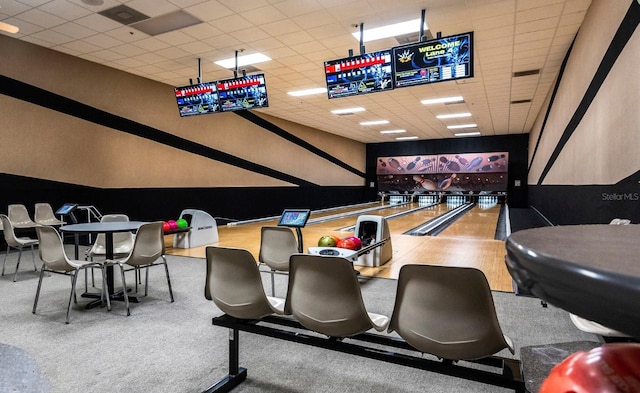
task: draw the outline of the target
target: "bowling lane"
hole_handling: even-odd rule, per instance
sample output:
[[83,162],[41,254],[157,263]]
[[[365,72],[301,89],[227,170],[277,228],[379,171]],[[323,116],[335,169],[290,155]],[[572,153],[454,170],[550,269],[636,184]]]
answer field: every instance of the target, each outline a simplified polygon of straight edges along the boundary
[[[384,202],[386,203],[379,205],[383,208],[369,212],[364,212],[353,215],[347,215],[335,212],[328,215],[317,215],[313,213],[306,227],[307,228],[320,229],[332,232],[338,231],[342,228],[356,225],[355,224],[359,215],[377,215],[386,217],[407,212],[418,207],[418,205],[413,203],[399,204],[391,204]],[[395,221],[398,218],[389,219],[389,222]],[[329,219],[328,221],[324,221],[324,219]]]
[[[418,210],[409,214],[395,218],[391,220],[388,220],[389,228],[391,233],[403,234],[403,233],[437,217],[449,211],[452,207],[440,202],[440,204]],[[419,205],[414,204],[414,208]]]
[[440,237],[452,237],[468,239],[478,239],[491,240],[495,238],[495,234],[502,205],[498,204],[487,205],[479,204],[462,216],[438,235]]

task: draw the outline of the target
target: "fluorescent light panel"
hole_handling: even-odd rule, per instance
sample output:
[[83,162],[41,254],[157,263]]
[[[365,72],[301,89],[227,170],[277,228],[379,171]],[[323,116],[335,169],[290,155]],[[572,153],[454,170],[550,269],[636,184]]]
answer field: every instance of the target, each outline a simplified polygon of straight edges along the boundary
[[456,129],[469,128],[473,128],[477,127],[477,124],[463,124],[461,125],[451,125],[446,127],[449,129]]
[[293,91],[286,93],[288,94],[295,97],[300,96],[304,96],[318,94],[327,92],[327,88],[314,88],[310,89],[307,89],[303,90]]
[[0,22],[0,30],[13,34],[18,33],[19,29],[18,27],[13,25],[2,22]]
[[410,136],[406,137],[400,137],[394,138],[397,140],[411,140],[418,139],[418,137],[416,136]]
[[362,107],[354,107],[352,108],[345,108],[341,109],[331,110],[331,113],[336,114],[346,114],[360,112],[365,111],[366,109]]
[[407,131],[404,129],[397,129],[395,130],[388,130],[380,131],[381,134],[386,134],[403,133]]
[[467,113],[469,112],[465,113],[461,113],[449,114],[437,115],[436,118],[441,119],[463,118],[467,117],[471,117],[471,113]]
[[[363,42],[367,42],[381,39],[403,35],[418,32],[420,31],[421,18],[407,21],[370,29],[363,30]],[[360,31],[351,34],[358,40],[360,40]],[[424,24],[424,30],[428,29],[427,23]]]
[[479,132],[469,132],[465,133],[455,133],[454,135],[457,137],[476,136],[481,135],[481,133]]
[[[271,58],[261,53],[255,53],[247,55],[238,56],[238,67],[249,65],[272,60]],[[235,68],[236,64],[236,60],[235,57],[226,59],[213,62],[220,66],[228,69]]]
[[421,104],[426,105],[436,104],[441,103],[449,103],[462,101],[464,100],[462,96],[454,96],[452,97],[448,97],[433,99],[429,99],[421,100]]
[[387,120],[377,120],[373,121],[369,121],[361,122],[359,124],[363,126],[380,125],[384,124],[388,124],[390,122]]

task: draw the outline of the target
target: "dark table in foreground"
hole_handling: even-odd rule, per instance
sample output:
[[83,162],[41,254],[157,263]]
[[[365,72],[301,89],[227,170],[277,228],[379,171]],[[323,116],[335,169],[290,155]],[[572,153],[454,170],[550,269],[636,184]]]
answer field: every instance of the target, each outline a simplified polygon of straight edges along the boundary
[[518,285],[528,290],[537,297],[574,314],[628,334],[636,338],[640,337],[640,225],[575,225],[537,228],[515,232],[506,241],[507,254],[506,261],[508,269]]
[[[105,245],[106,259],[113,260],[113,234],[121,232],[137,231],[138,228],[146,222],[139,221],[124,221],[120,222],[101,222],[85,223],[66,225],[60,227],[60,231],[68,233],[79,234],[105,234]],[[114,290],[114,282],[113,265],[107,265],[107,284],[109,294],[112,300],[123,300],[123,293],[116,293]],[[75,258],[79,259],[78,250],[78,242],[76,237],[76,253]],[[130,298],[131,301],[137,301],[137,298]]]

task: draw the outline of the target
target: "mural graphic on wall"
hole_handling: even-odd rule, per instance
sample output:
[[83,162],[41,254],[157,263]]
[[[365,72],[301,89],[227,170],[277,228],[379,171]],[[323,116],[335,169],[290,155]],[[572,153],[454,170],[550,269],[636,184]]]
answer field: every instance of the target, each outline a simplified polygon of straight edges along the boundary
[[412,156],[378,157],[376,172],[378,180],[378,192],[419,192],[470,192],[477,193],[485,191],[507,191],[508,157],[508,152],[491,152],[489,153],[470,153]]

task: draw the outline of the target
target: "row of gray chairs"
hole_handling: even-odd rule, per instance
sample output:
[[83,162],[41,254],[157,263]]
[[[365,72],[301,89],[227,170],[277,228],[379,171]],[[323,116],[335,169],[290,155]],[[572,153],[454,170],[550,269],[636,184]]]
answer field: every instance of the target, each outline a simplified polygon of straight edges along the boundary
[[207,270],[205,284],[205,297],[213,301],[220,310],[229,316],[240,319],[259,319],[272,314],[291,315],[307,329],[332,337],[350,337],[370,330],[395,332],[418,351],[449,360],[472,360],[492,355],[505,348],[514,353],[513,342],[503,334],[498,321],[489,285],[484,274],[480,270],[472,268],[425,265],[406,265],[401,268],[392,317],[368,312],[364,303],[358,278],[351,262],[343,258],[304,254],[295,254],[290,257],[288,289],[285,299],[266,295],[257,263],[251,253],[245,249],[211,246],[206,249]]
[[7,216],[11,222],[14,228],[32,228],[38,225],[63,225],[65,222],[57,218],[56,217],[50,204],[46,203],[35,203],[35,210],[34,219],[32,220],[25,205],[21,204],[12,204],[8,205]]

